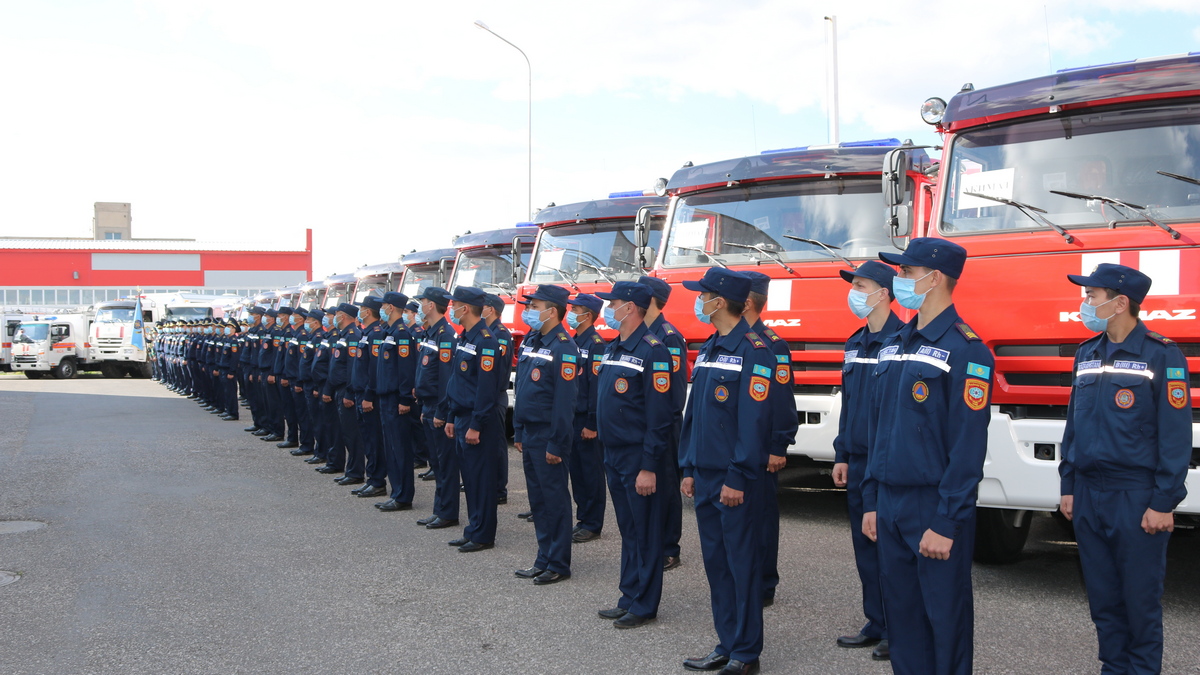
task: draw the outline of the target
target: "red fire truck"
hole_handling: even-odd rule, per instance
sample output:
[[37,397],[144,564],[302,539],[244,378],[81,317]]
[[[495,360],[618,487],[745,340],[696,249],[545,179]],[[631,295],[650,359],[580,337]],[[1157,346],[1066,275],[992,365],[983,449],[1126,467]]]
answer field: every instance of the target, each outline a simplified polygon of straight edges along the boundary
[[[840,407],[839,391],[845,339],[861,325],[846,308],[847,285],[838,272],[877,257],[880,251],[902,250],[914,225],[921,228],[933,202],[925,172],[932,166],[925,150],[902,146],[896,139],[795,148],[696,166],[686,165],[667,181],[659,180],[658,190],[671,196],[666,227],[654,274],[676,287],[684,280],[698,278],[708,266],[717,265],[737,270],[756,270],[772,277],[763,321],[789,343],[792,351],[793,383],[800,425],[797,441],[789,450],[793,457],[832,462]],[[699,322],[692,313],[693,292],[674,292],[665,310],[669,320],[682,332],[688,342],[690,362],[713,329]],[[882,172],[885,156],[896,166],[902,204],[913,208],[897,208],[892,223],[885,223]]]
[[[970,255],[955,300],[960,312],[996,354],[996,369],[987,461],[979,501],[979,521],[982,558],[1012,560],[1024,544],[1032,512],[1057,510],[1059,500],[1058,459],[1071,383],[1073,357],[1080,342],[1093,335],[1079,323],[1080,288],[1067,282],[1065,274],[1090,273],[1101,261],[1134,266],[1154,279],[1140,316],[1151,329],[1177,341],[1188,358],[1193,396],[1200,385],[1200,111],[1200,54],[1064,70],[1045,77],[978,90],[968,84],[948,102],[932,97],[922,107],[922,117],[944,136],[938,196],[926,233],[963,244]],[[1182,514],[1200,513],[1196,465],[1200,455],[1200,413],[1193,411],[1192,493],[1177,509]]]
[[430,286],[445,287],[453,271],[458,250],[451,248],[420,251],[414,251],[402,256],[401,261],[405,267],[398,291],[413,299]]
[[[532,293],[538,284],[557,284],[569,288],[573,294],[606,291],[618,280],[634,280],[650,272],[660,243],[667,199],[639,191],[613,193],[606,199],[547,207],[537,214],[534,222],[540,226],[537,243],[521,295]],[[601,322],[596,327],[610,340],[616,333]],[[634,227],[640,213],[648,226],[639,230]]]

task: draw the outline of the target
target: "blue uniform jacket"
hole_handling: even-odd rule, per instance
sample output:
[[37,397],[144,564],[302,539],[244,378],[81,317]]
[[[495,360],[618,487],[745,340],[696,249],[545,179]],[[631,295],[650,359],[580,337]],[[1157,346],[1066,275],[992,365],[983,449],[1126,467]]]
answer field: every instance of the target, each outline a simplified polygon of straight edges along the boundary
[[513,352],[513,346],[514,342],[510,331],[497,319],[489,328],[499,344],[501,357],[498,364],[501,369],[498,379],[497,405],[503,408],[508,408],[508,392],[515,359]]
[[865,324],[846,341],[842,371],[841,404],[839,419],[839,432],[834,441],[835,463],[847,463],[849,455],[866,455],[868,450],[867,430],[869,417],[875,413],[871,387],[877,382],[873,375],[878,359],[878,353],[887,338],[904,326],[904,322],[893,312],[889,316],[881,330],[873,335]]
[[360,336],[353,322],[330,339],[332,340],[329,373],[322,394],[336,398],[338,393],[349,386],[350,380],[350,368],[358,349]]
[[598,437],[605,448],[638,446],[642,447],[641,470],[656,472],[673,436],[674,416],[671,394],[671,355],[665,344],[651,333],[646,325],[642,323],[624,341],[619,337],[610,342],[600,368],[597,398]]
[[693,477],[696,469],[725,471],[724,485],[735,490],[744,490],[747,484],[764,474],[773,432],[771,394],[777,361],[774,354],[763,339],[753,332],[743,317],[725,337],[715,331],[702,346],[693,369],[692,393],[687,404],[680,444],[683,451],[680,462],[684,477]]
[[672,325],[661,315],[649,325],[650,332],[660,339],[667,348],[671,356],[671,401],[673,413],[677,416],[682,416],[684,410],[687,394],[686,342],[676,328]]
[[1192,412],[1187,362],[1177,343],[1149,330],[1141,321],[1109,357],[1111,344],[1105,332],[1082,343],[1074,362],[1075,375],[1062,445],[1061,495],[1073,495],[1077,477],[1101,489],[1154,489],[1148,508],[1164,513],[1173,511],[1186,495],[1185,481],[1192,449]]
[[401,320],[385,329],[383,340],[379,346],[379,355],[376,361],[376,390],[378,395],[397,395],[401,405],[412,406],[415,402],[413,395],[416,367],[418,358],[416,342]]
[[419,345],[419,358],[416,375],[416,397],[424,404],[437,405],[444,397],[449,379],[454,347],[457,342],[457,334],[444,317],[425,330],[423,338]]
[[293,336],[292,328],[285,325],[285,327],[277,329],[274,344],[274,357],[270,371],[279,378],[286,378],[286,372],[285,372],[288,348]]
[[572,447],[574,407],[581,366],[580,351],[560,323],[544,335],[537,331],[525,336],[518,361],[515,385],[514,428],[514,441],[522,443],[544,442],[548,453],[564,458]]
[[333,344],[337,338],[335,330],[320,330],[311,341],[314,347],[310,372],[309,386],[311,390],[319,393],[325,388],[331,367]]
[[256,351],[256,356],[257,360],[256,367],[260,374],[267,375],[274,364],[275,348],[277,341],[277,328],[273,327],[269,330],[264,329],[260,331],[258,348]]
[[575,343],[580,353],[580,369],[577,378],[577,393],[575,415],[586,416],[584,427],[593,431],[597,430],[596,406],[600,367],[608,345],[592,325],[586,330],[576,334]]
[[787,342],[779,336],[759,319],[751,328],[752,332],[763,339],[774,356],[773,381],[770,396],[772,415],[772,429],[769,453],[778,456],[786,456],[788,447],[794,444],[799,425],[794,394],[792,390],[792,367],[791,350]]
[[360,334],[360,342],[352,365],[351,388],[355,394],[372,403],[377,402],[377,371],[376,362],[382,342],[386,336],[382,321],[377,320],[362,328]]
[[982,477],[990,418],[990,395],[994,360],[990,350],[960,318],[952,304],[922,329],[917,330],[918,315],[887,339],[879,352],[874,374],[877,380],[872,393],[877,415],[870,418],[868,429],[868,464],[863,483],[864,512],[875,511],[878,483],[902,487],[937,486],[940,499],[930,529],[943,537],[955,538],[962,526],[973,520],[978,484]]
[[481,319],[470,329],[459,336],[452,359],[449,380],[446,387],[446,394],[439,405],[437,418],[451,423],[452,415],[470,415],[468,430],[480,431],[494,413],[498,401],[496,395],[500,370],[500,350],[498,341]]
[[239,361],[243,368],[248,371],[252,371],[256,366],[257,362],[257,351],[259,344],[259,335],[261,331],[261,326],[253,326],[243,333],[244,342],[239,357]]

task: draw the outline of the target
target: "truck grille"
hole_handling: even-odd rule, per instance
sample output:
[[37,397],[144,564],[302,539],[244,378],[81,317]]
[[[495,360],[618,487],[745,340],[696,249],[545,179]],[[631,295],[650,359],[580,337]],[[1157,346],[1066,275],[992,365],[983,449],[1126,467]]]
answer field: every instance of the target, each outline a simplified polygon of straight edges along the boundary
[[13,363],[23,363],[32,364],[37,362],[37,356],[13,356]]
[[98,338],[95,343],[102,348],[121,348],[123,341],[121,338]]

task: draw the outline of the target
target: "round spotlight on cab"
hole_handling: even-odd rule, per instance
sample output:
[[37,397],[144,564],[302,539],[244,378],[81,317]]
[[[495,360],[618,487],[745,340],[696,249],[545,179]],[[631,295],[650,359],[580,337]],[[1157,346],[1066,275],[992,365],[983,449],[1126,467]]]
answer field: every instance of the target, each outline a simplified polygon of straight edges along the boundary
[[655,194],[661,197],[666,195],[667,191],[668,179],[664,178],[660,178],[656,180],[654,186],[654,190]]
[[920,109],[921,118],[928,124],[933,125],[940,123],[946,111],[947,105],[945,101],[938,97],[932,97],[923,102]]

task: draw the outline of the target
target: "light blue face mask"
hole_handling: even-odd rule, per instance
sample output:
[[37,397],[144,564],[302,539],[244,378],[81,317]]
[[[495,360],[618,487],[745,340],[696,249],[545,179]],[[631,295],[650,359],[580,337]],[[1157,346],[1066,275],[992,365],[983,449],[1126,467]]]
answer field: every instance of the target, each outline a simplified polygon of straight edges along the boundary
[[716,300],[718,298],[714,298],[708,301],[703,301],[702,297],[697,296],[693,310],[696,317],[699,321],[705,324],[712,324],[712,315],[716,310],[711,313],[705,314],[703,310],[705,305]]
[[380,313],[381,320],[385,323],[390,323],[390,319],[389,315],[387,311],[381,308]]
[[426,318],[426,313],[423,305],[419,305],[419,307],[415,315],[416,323],[420,323],[423,324]]
[[227,336],[232,335],[233,329],[230,327],[226,327],[224,330],[224,334]]
[[538,310],[530,309],[522,310],[521,316],[522,320],[532,329],[539,332],[545,324],[545,321],[541,318],[541,314],[546,310],[539,312]]
[[333,325],[332,319],[327,316],[322,318],[321,322],[324,328],[331,329]]
[[896,300],[902,306],[908,309],[915,310],[919,309],[922,305],[926,297],[927,293],[915,294],[915,287],[917,283],[931,275],[932,271],[918,279],[911,279],[900,277],[893,278],[893,289]]
[[577,329],[581,320],[580,315],[574,312],[569,312],[566,317],[566,321],[569,327],[573,330]]
[[615,314],[615,309],[610,305],[603,308],[602,315],[606,325],[615,330],[619,331],[622,323],[621,320],[616,319]]
[[1085,327],[1094,332],[1102,332],[1106,330],[1108,322],[1113,317],[1098,318],[1096,314],[1097,309],[1117,299],[1113,298],[1105,302],[1095,306],[1090,305],[1085,299],[1081,304],[1080,311],[1081,319]]
[[867,304],[867,298],[886,289],[881,289],[874,292],[868,293],[854,289],[850,289],[848,297],[848,305],[853,314],[859,319],[865,319],[871,312],[882,300],[882,299],[873,304]]
[[454,309],[451,309],[448,315],[449,320],[452,324],[457,325],[461,325],[461,316],[456,313]]

